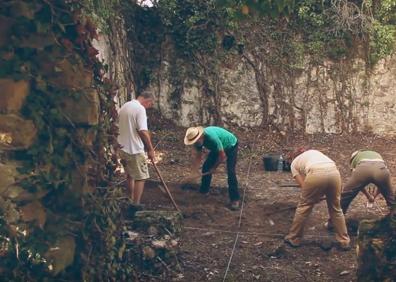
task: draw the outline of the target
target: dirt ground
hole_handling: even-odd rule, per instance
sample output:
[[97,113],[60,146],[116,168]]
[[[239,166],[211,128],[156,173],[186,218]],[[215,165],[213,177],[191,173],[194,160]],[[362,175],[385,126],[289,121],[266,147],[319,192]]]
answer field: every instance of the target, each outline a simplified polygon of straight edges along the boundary
[[[391,172],[395,171],[396,161],[393,156],[396,151],[393,145],[395,140],[363,135],[327,135],[293,136],[284,137],[276,133],[257,133],[257,131],[234,131],[239,138],[240,148],[237,169],[241,196],[245,195],[242,211],[232,211],[228,209],[228,195],[226,174],[222,166],[212,180],[212,188],[208,197],[197,192],[199,180],[186,187],[181,186],[182,181],[189,173],[189,149],[183,143],[184,129],[158,125],[153,130],[153,139],[159,159],[158,166],[184,216],[184,230],[180,243],[181,252],[180,263],[183,271],[177,280],[182,281],[232,281],[356,281],[356,227],[358,221],[368,218],[379,218],[387,212],[386,204],[382,197],[378,197],[374,206],[367,208],[365,195],[359,195],[353,202],[346,216],[349,227],[353,247],[351,251],[343,252],[335,248],[324,250],[325,244],[334,240],[334,235],[325,230],[323,225],[328,216],[325,201],[316,205],[306,225],[304,244],[301,248],[294,249],[284,245],[282,239],[288,232],[300,194],[299,187],[282,187],[294,182],[289,172],[266,172],[263,168],[262,155],[269,152],[286,152],[292,148],[304,144],[320,150],[335,160],[341,172],[344,183],[349,175],[348,160],[352,151],[361,148],[371,148],[381,153],[387,161]],[[159,188],[159,180],[154,170],[150,169],[152,178],[147,184],[142,201],[148,209],[172,209],[170,202]]]

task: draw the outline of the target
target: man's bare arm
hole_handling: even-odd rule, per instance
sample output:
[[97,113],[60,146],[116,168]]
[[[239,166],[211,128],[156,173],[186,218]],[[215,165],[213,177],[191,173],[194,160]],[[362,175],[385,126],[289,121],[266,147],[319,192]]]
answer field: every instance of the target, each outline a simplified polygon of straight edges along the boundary
[[192,157],[192,171],[197,172],[199,172],[200,167],[202,159],[203,154],[202,150],[199,150],[193,146],[192,147],[191,155]]
[[304,183],[304,177],[301,175],[299,174],[294,177],[294,178],[296,182],[297,182],[301,189],[303,187]]
[[379,189],[377,188],[374,189],[376,190],[372,193],[370,193],[365,187],[362,191],[368,200],[370,202],[374,202],[376,197],[377,197],[379,193]]
[[147,152],[148,157],[153,161],[155,160],[154,148],[153,147],[150,134],[148,130],[139,130],[138,133],[144,144]]

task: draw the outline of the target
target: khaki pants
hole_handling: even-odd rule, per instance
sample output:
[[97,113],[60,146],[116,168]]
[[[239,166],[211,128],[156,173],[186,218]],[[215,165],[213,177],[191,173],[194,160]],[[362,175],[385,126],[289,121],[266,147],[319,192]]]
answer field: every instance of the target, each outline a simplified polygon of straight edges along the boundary
[[373,162],[369,161],[365,162],[363,161],[357,165],[350,178],[345,185],[341,200],[341,206],[345,215],[349,206],[352,201],[362,189],[366,186],[371,183],[375,184],[385,199],[388,206],[395,205],[395,192],[391,184],[389,171],[386,166],[384,162],[378,161]]
[[341,178],[339,172],[335,166],[320,168],[311,168],[305,179],[301,196],[289,233],[286,238],[296,245],[300,244],[303,236],[304,226],[315,204],[319,202],[322,196],[326,196],[329,215],[334,225],[336,235],[336,239],[341,245],[345,246],[349,244],[350,240],[347,231],[344,215],[340,206],[341,186]]

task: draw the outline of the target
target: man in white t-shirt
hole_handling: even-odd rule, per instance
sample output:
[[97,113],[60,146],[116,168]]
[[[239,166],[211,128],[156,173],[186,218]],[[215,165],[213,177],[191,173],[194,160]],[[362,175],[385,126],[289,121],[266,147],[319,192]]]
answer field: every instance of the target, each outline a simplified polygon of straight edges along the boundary
[[134,100],[128,102],[123,105],[119,111],[119,132],[118,141],[121,146],[120,155],[123,166],[127,175],[127,183],[130,197],[135,204],[140,204],[141,197],[144,189],[145,180],[149,178],[149,174],[145,154],[146,150],[148,158],[154,161],[155,155],[147,125],[147,120],[146,109],[152,107],[153,103],[153,98],[150,93],[143,93]]
[[301,195],[289,233],[285,238],[285,242],[291,246],[294,247],[299,247],[303,236],[304,226],[308,217],[316,203],[320,202],[322,196],[326,196],[329,215],[335,227],[336,239],[339,243],[339,247],[343,250],[350,250],[350,239],[347,230],[344,215],[342,211],[340,203],[341,191],[341,179],[340,174],[333,160],[317,150],[308,150],[305,148],[301,148],[292,153],[289,159],[292,159],[291,168],[292,175],[301,188]]

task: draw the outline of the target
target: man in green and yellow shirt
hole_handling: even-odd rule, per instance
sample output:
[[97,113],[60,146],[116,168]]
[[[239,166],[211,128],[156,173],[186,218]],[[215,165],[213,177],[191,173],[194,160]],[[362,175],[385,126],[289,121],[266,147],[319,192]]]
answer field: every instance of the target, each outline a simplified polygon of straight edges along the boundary
[[212,175],[220,164],[226,162],[228,179],[229,196],[231,203],[231,209],[235,210],[240,208],[240,197],[238,189],[238,184],[235,167],[237,162],[238,140],[234,134],[223,128],[215,126],[211,126],[204,128],[201,126],[188,128],[183,142],[187,145],[193,145],[193,149],[195,166],[199,165],[202,157],[201,153],[203,148],[207,149],[209,153],[202,167],[202,176],[200,192],[206,194],[209,192]]
[[[341,206],[345,215],[350,204],[360,191],[364,192],[368,196],[369,200],[374,201],[375,197],[380,193],[382,194],[386,202],[389,207],[395,206],[395,191],[391,184],[390,175],[389,171],[381,155],[375,151],[367,150],[355,151],[351,156],[350,161],[352,171],[352,175],[345,185],[341,198]],[[365,186],[371,183],[375,184],[377,187],[377,192],[371,199],[365,190]]]

